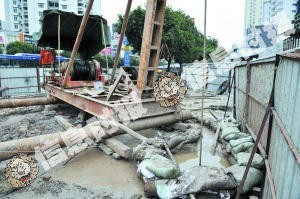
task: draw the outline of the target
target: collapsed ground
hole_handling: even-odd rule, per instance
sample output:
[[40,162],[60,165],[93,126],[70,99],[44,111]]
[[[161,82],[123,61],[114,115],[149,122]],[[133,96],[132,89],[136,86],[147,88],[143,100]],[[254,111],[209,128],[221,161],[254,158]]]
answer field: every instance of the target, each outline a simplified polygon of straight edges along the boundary
[[[137,175],[137,168],[136,161],[131,161],[120,159],[116,160],[112,156],[108,156],[101,151],[98,147],[90,148],[76,156],[64,165],[58,166],[48,172],[40,174],[38,178],[31,186],[17,190],[12,190],[1,188],[2,193],[12,192],[3,197],[10,198],[24,198],[38,196],[42,198],[69,198],[81,196],[82,197],[105,198],[138,198],[145,197],[143,178],[142,174]],[[55,117],[60,115],[73,125],[79,127],[85,124],[77,117],[79,110],[66,104],[59,104],[55,105],[24,107],[13,109],[2,109],[0,112],[0,126],[1,142],[11,140],[58,132],[64,130]],[[172,151],[181,170],[186,170],[198,165],[197,145],[196,143],[199,137],[201,127],[196,119],[154,129],[147,129],[138,132],[148,138],[158,137],[157,132],[161,132],[165,140],[178,142]],[[228,167],[232,164],[236,163],[233,158],[226,153],[225,146],[218,145],[215,157],[211,153],[211,148],[214,142],[214,131],[204,126],[203,139],[202,165],[211,167],[224,168]],[[214,127],[218,126],[218,120],[213,117],[222,118],[225,111],[213,110],[213,116],[207,109],[204,114],[206,119],[204,122],[207,126]],[[194,111],[196,116],[200,117],[199,106],[202,106],[197,98],[185,100],[182,107],[186,109],[190,109]],[[140,142],[129,135],[126,134],[115,137],[128,146],[132,147],[136,147]],[[208,107],[214,105],[220,106],[225,104],[226,96],[219,96],[217,100],[208,100],[205,106]],[[198,198],[219,198],[218,193],[202,193],[195,196]],[[1,161],[2,167],[6,165],[7,161]],[[190,140],[187,142],[182,142],[182,140]],[[227,191],[222,194],[226,195]]]

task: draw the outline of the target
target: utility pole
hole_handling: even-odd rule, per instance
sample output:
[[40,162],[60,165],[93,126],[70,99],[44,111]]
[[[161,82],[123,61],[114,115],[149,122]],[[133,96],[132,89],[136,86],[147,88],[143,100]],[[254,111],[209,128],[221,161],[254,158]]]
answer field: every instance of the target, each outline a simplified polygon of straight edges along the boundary
[[199,166],[201,166],[202,156],[202,145],[203,133],[204,119],[203,115],[204,109],[204,98],[205,86],[206,66],[206,25],[207,7],[207,0],[205,0],[204,11],[204,34],[203,51],[203,63],[202,72],[203,70],[202,77],[203,78],[202,85],[202,94],[201,105],[202,109],[201,114],[201,131],[198,145],[199,149]]

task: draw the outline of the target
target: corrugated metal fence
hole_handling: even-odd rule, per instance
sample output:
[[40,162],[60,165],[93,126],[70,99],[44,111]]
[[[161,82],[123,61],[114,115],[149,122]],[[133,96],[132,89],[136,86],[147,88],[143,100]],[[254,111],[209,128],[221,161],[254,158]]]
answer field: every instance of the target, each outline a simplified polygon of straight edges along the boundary
[[1,90],[3,90],[0,94],[0,98],[18,97],[23,96],[27,96],[45,94],[45,92],[42,88],[43,80],[44,76],[42,75],[46,74],[48,69],[38,68],[40,69],[34,68],[11,67],[0,67],[0,86]]
[[[259,148],[260,152],[265,158],[266,172],[266,176],[264,184],[263,198],[279,198],[300,199],[300,191],[299,187],[300,181],[300,153],[299,155],[300,144],[300,56],[293,54],[289,54],[276,57],[251,62],[235,67],[235,95],[234,99],[235,113],[236,118],[241,121],[245,131],[249,132],[255,140],[261,124],[263,116],[270,98],[272,87],[274,82],[274,106],[268,120],[265,125],[262,137],[260,141]],[[276,77],[274,80],[274,73],[277,68]]]

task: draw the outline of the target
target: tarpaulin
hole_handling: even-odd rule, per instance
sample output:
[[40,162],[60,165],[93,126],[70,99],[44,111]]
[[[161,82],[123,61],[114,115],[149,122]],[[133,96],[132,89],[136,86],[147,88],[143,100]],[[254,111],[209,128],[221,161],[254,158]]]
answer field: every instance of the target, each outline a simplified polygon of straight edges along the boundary
[[[83,16],[68,12],[57,10],[45,10],[41,19],[42,26],[40,31],[38,35],[38,46],[45,47],[58,48],[58,17],[60,14],[60,40],[61,50],[72,51],[77,35]],[[82,59],[86,60],[87,59],[98,53],[105,47],[104,43],[109,44],[109,32],[107,22],[108,21],[100,16],[94,15],[90,15],[82,38],[78,51]],[[102,23],[104,31],[102,31]],[[103,32],[105,36],[103,38]]]

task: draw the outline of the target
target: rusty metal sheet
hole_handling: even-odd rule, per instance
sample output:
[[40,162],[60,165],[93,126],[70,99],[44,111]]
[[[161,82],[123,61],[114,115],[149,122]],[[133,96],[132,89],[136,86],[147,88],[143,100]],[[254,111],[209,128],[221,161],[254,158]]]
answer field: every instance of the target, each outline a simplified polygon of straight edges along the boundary
[[62,89],[59,87],[54,86],[50,84],[46,84],[45,88],[49,94],[62,100],[78,108],[95,116],[100,116],[108,111],[112,111],[112,115],[114,119],[118,121],[122,121],[122,117],[127,115],[129,115],[125,112],[145,110],[142,114],[137,114],[137,118],[133,120],[138,119],[156,116],[172,113],[177,111],[177,106],[165,108],[161,106],[156,102],[154,98],[143,99],[139,102],[137,102],[130,100],[127,102],[123,100],[115,101],[106,101],[106,97],[102,97],[102,99],[95,98],[87,96],[80,94],[76,90],[68,89]]

